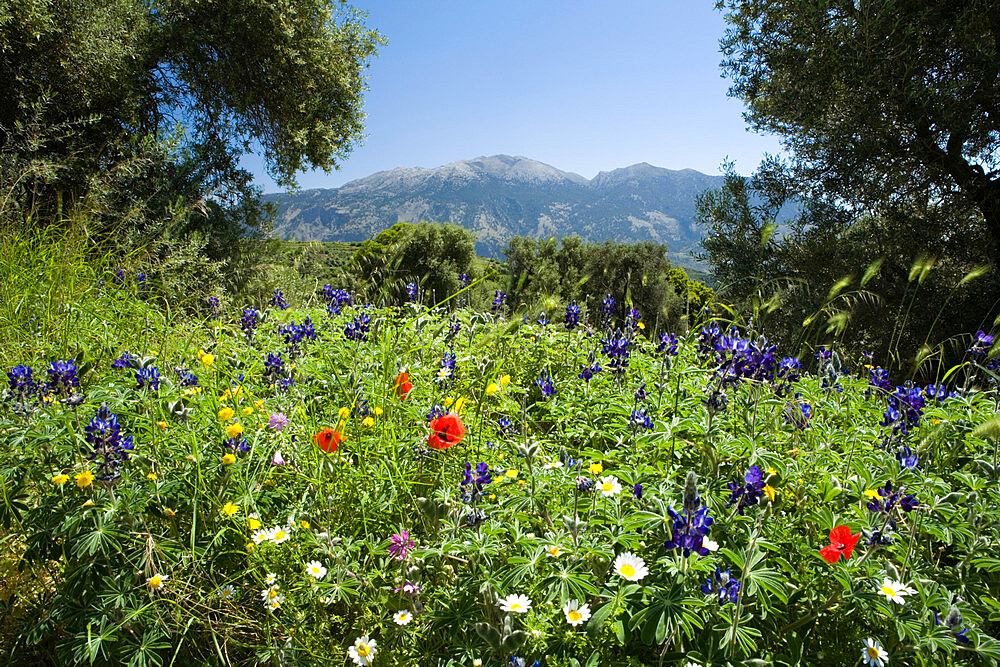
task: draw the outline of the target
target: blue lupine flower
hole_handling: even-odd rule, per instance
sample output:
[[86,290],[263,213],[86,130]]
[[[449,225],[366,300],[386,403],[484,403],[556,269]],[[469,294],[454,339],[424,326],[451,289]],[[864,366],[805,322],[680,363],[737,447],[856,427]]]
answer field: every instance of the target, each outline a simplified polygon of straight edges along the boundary
[[287,392],[296,383],[292,377],[284,377],[279,379],[275,386],[278,391],[283,392]]
[[416,301],[418,294],[418,287],[416,283],[411,282],[406,284],[407,299],[410,301]]
[[722,606],[728,602],[736,604],[739,598],[740,586],[739,581],[732,577],[730,570],[724,572],[717,566],[714,578],[707,579],[706,583],[701,586],[702,591],[707,594],[717,593],[719,606]]
[[708,533],[713,522],[712,517],[708,516],[708,508],[703,504],[700,496],[697,491],[697,479],[694,472],[688,472],[686,477],[683,498],[683,507],[680,513],[668,505],[668,513],[673,522],[671,529],[671,535],[664,545],[667,550],[681,549],[684,557],[688,557],[692,551],[703,556],[709,554],[709,549],[704,546],[703,542]]
[[496,420],[497,428],[497,433],[502,436],[507,435],[513,435],[518,433],[518,428],[511,419],[505,416],[501,416]]
[[146,282],[147,278],[146,273],[142,272],[137,273],[135,278],[139,294],[147,291],[147,286]]
[[636,499],[641,500],[643,495],[643,488],[641,483],[636,482],[633,488],[633,494]]
[[475,503],[481,498],[484,487],[492,482],[493,478],[486,463],[480,462],[473,471],[471,462],[466,462],[463,474],[463,479],[460,483],[464,503]]
[[580,365],[581,372],[578,375],[578,377],[588,383],[593,378],[594,374],[598,373],[602,370],[600,364],[596,362],[594,353],[592,351],[588,356],[587,365]]
[[891,479],[882,487],[878,488],[878,497],[874,497],[868,502],[867,506],[870,511],[888,514],[898,505],[903,512],[912,512],[919,504],[914,494],[905,495],[906,486],[894,490]]
[[102,404],[96,414],[85,428],[86,440],[91,447],[88,459],[93,462],[97,462],[97,473],[96,478],[103,481],[110,481],[116,479],[120,474],[120,465],[129,459],[129,454],[133,449],[133,440],[132,435],[122,439],[121,431],[117,416],[111,412],[106,404]]
[[994,342],[994,336],[986,334],[984,331],[980,330],[975,334],[971,347],[966,351],[970,354],[977,357],[985,356]]
[[369,416],[370,412],[370,408],[368,399],[359,399],[351,410],[351,417],[360,418],[362,419]]
[[284,362],[281,357],[281,353],[272,353],[268,352],[264,367],[264,378],[271,384],[275,384],[285,373]]
[[59,395],[63,394],[70,395],[74,393],[76,388],[79,387],[78,369],[74,360],[59,360],[50,363],[50,367],[47,371],[48,377],[48,389],[55,394]]
[[136,389],[147,389],[154,391],[159,390],[160,378],[160,372],[157,367],[149,366],[151,367],[142,368],[135,372],[135,377],[137,384]]
[[575,480],[575,485],[578,492],[585,493],[592,491],[595,485],[595,480],[592,478],[584,476],[578,476]]
[[736,505],[738,513],[742,515],[746,507],[758,504],[760,498],[766,485],[762,469],[755,465],[750,467],[744,477],[744,485],[735,481],[728,484],[731,494],[727,502],[728,506]]
[[283,295],[282,290],[278,289],[275,289],[270,302],[270,305],[277,308],[281,310],[285,310],[289,307]]
[[539,378],[536,378],[535,383],[541,390],[542,396],[546,398],[554,395],[556,392],[551,376],[543,368]]
[[611,294],[607,294],[602,300],[602,309],[603,317],[609,319],[614,316],[615,300]]
[[913,428],[917,426],[925,405],[924,391],[917,387],[896,387],[895,391],[887,399],[887,406],[881,426],[892,426],[893,435],[905,435]]
[[123,285],[125,282],[125,271],[121,268],[115,268],[114,273],[113,282],[117,285]]
[[631,426],[636,429],[643,429],[652,430],[654,427],[654,423],[651,417],[647,413],[646,408],[637,409],[633,409],[629,420]]
[[198,377],[188,369],[184,367],[178,367],[176,370],[178,377],[180,387],[193,387],[198,386]]
[[574,299],[567,307],[564,322],[565,326],[567,330],[572,330],[578,326],[580,317],[580,310]]
[[218,297],[214,296],[207,297],[207,302],[209,309],[210,313],[210,317],[215,318],[220,317],[220,301]]
[[796,394],[796,401],[786,404],[784,417],[786,422],[798,429],[803,430],[808,427],[812,416],[812,406],[805,402],[798,400],[800,395]]
[[641,319],[641,315],[638,310],[632,308],[627,312],[626,319],[626,329],[631,329],[635,330],[640,329]]
[[970,639],[967,635],[969,628],[964,625],[964,617],[956,607],[952,607],[942,624],[942,622],[936,609],[932,609],[935,626],[943,625],[947,627],[957,642],[962,644],[966,644],[970,643]]
[[260,317],[260,313],[255,309],[247,307],[242,311],[241,320],[241,327],[248,340],[253,338],[255,331],[259,324]]
[[459,274],[459,280],[462,284],[462,285],[466,287],[470,284],[472,279],[469,275],[465,274]]
[[456,356],[453,352],[448,352],[442,358],[436,380],[446,385],[450,384],[453,379],[455,374],[457,361]]
[[492,310],[494,313],[501,312],[504,307],[504,301],[507,293],[497,290],[495,292],[495,296],[492,303]]
[[542,312],[536,321],[543,328],[548,325],[550,321],[547,317],[545,312]]
[[909,446],[904,446],[899,449],[896,454],[896,457],[899,462],[901,469],[914,469],[918,467],[919,462],[918,458]]
[[35,395],[38,391],[38,385],[33,376],[33,369],[25,365],[19,365],[12,368],[8,373],[8,381],[10,390],[18,397],[18,401],[22,403],[29,397]]
[[453,315],[450,320],[449,327],[446,336],[449,339],[453,338],[461,331],[462,327],[461,323],[458,321],[457,316]]
[[960,393],[956,391],[949,391],[944,385],[938,384],[927,385],[924,391],[927,397],[940,403],[947,399],[960,397]]
[[656,354],[664,354],[668,356],[676,356],[678,353],[678,348],[679,342],[677,336],[672,333],[664,333],[660,335],[660,339],[656,349]]
[[351,303],[353,298],[347,290],[343,289],[336,289],[327,283],[322,289],[322,293],[327,305],[326,306],[327,312],[332,316],[339,315],[343,306]]
[[439,404],[434,404],[431,410],[427,415],[427,422],[429,423],[440,417],[441,417],[447,414],[447,409]]
[[831,358],[832,354],[832,350],[827,349],[825,346],[820,346],[815,354],[814,353],[814,358],[822,362]]
[[128,368],[138,368],[138,362],[134,356],[127,352],[122,352],[119,358],[112,361],[112,367],[117,370],[122,370]]
[[725,411],[728,405],[728,398],[725,393],[719,390],[714,390],[707,398],[702,400],[703,405],[707,408],[708,412],[713,415]]
[[638,403],[639,402],[645,401],[648,396],[648,392],[646,388],[648,386],[644,383],[638,387],[634,394],[635,401]]
[[370,328],[370,316],[367,314],[363,314],[356,317],[349,323],[345,326],[344,331],[345,337],[350,340],[361,341],[367,341]]
[[223,447],[234,452],[238,451],[243,452],[251,451],[246,436],[239,436],[235,438],[228,438],[223,441]]
[[628,338],[623,335],[621,331],[617,331],[611,336],[607,337],[602,340],[602,350],[605,355],[609,357],[608,369],[619,379],[623,376],[629,366],[630,346]]

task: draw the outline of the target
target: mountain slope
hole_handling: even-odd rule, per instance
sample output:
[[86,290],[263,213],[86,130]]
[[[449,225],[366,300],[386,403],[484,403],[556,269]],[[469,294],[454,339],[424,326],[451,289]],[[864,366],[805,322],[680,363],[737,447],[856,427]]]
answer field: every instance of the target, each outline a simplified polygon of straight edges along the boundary
[[673,254],[695,248],[704,232],[694,220],[694,201],[697,193],[721,186],[722,176],[709,176],[690,169],[672,171],[643,163],[598,174],[592,181],[528,158],[499,155],[451,163],[437,168],[399,168],[377,173],[335,189],[319,189],[264,195],[264,200],[277,206],[275,232],[280,238],[300,240],[355,241],[365,240],[396,223],[426,220],[456,223],[476,233],[478,253],[499,257],[509,238],[516,235],[539,237],[578,235],[593,242],[608,239],[623,241],[652,240],[667,244]]

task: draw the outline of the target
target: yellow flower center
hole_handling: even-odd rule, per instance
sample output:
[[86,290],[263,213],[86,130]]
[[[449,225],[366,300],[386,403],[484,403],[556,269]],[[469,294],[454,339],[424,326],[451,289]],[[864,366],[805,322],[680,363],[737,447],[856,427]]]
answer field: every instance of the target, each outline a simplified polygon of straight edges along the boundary
[[549,549],[549,553],[554,556],[559,555],[560,551],[561,550],[557,547],[553,547]]
[[158,576],[153,576],[149,581],[149,586],[154,589],[159,588],[162,584],[162,578]]
[[621,574],[626,577],[631,577],[635,575],[635,570],[632,566],[627,564],[623,564],[620,569]]
[[286,531],[279,531],[275,533],[274,538],[275,540],[279,540],[284,539],[286,535]]
[[611,483],[602,483],[602,491],[606,493],[610,493],[613,489],[613,484]]
[[881,586],[880,588],[882,593],[890,597],[896,597],[896,592],[893,588],[886,586]]
[[278,594],[276,590],[272,588],[272,589],[269,590],[268,595],[269,599],[273,599],[277,597]]
[[407,620],[408,616],[404,613],[402,613],[399,615],[399,619],[403,621]]
[[867,647],[866,651],[869,658],[873,658],[874,659],[879,657],[879,652],[877,648],[873,647]]
[[357,648],[357,652],[360,657],[367,657],[370,653],[370,648],[365,644],[360,644]]
[[568,615],[569,620],[575,622],[581,620],[582,616],[580,612],[576,610],[571,610]]
[[519,603],[515,603],[511,605],[511,611],[515,611],[519,610],[523,608],[522,605],[518,604]]

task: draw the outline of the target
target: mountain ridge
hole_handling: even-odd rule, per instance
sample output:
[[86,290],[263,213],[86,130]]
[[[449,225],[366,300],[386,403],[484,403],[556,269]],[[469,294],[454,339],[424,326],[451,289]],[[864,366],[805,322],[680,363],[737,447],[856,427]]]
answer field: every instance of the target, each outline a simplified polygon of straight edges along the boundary
[[649,240],[668,245],[673,255],[693,250],[704,235],[704,230],[694,219],[694,198],[704,190],[720,187],[724,177],[707,175],[692,169],[670,170],[644,162],[599,173],[590,179],[526,157],[500,154],[463,160],[432,168],[400,167],[375,173],[332,189],[316,188],[290,193],[264,194],[264,201],[276,205],[275,235],[285,239],[360,242],[399,222],[429,220],[459,224],[477,236],[477,252],[499,257],[509,238],[516,235],[540,237],[578,235],[586,240],[600,242],[606,239],[631,242]]

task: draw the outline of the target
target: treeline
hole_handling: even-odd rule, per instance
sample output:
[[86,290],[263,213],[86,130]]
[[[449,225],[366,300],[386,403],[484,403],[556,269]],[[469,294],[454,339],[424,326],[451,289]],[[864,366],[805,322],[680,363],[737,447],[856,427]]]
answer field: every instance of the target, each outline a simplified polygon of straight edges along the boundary
[[[320,284],[334,284],[349,290],[368,303],[397,305],[409,301],[452,308],[462,306],[536,319],[544,314],[556,321],[569,303],[576,301],[583,318],[596,325],[601,317],[603,300],[610,294],[614,302],[614,318],[623,321],[629,309],[636,309],[651,327],[682,329],[715,299],[713,291],[667,260],[667,246],[653,243],[588,243],[574,236],[559,240],[515,237],[509,241],[504,262],[476,256],[472,232],[453,224],[424,222],[416,224],[400,223],[357,246],[342,246],[334,253],[327,244],[300,244],[296,255],[283,251],[298,273],[298,296],[307,300]],[[503,294],[503,308],[494,307],[498,292]],[[318,261],[339,254],[341,262]],[[347,249],[356,248],[348,259],[344,259]]]

